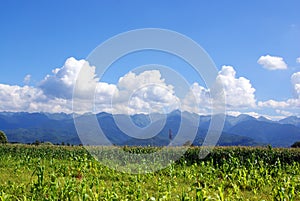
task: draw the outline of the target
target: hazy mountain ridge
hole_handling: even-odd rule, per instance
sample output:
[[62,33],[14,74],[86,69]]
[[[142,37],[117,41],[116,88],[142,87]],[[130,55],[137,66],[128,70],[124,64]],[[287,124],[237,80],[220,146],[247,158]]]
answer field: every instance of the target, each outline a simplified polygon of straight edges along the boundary
[[[96,115],[100,126],[103,131],[112,144],[121,145],[148,145],[165,146],[169,144],[171,140],[169,135],[170,129],[172,133],[172,140],[175,139],[171,144],[179,145],[189,141],[196,145],[201,145],[206,135],[211,120],[211,116],[201,116],[186,112],[181,112],[177,110],[166,115],[160,114],[153,114],[149,115],[141,114],[137,114],[132,116],[120,115],[113,115],[103,112]],[[0,112],[0,130],[4,130],[10,142],[32,143],[36,140],[43,141],[48,141],[54,143],[61,143],[80,144],[81,142],[77,134],[74,123],[72,114],[58,113],[50,114],[52,113]],[[273,121],[263,117],[257,118],[243,114],[236,117],[227,115],[225,119],[223,131],[217,145],[241,145],[250,146],[270,144],[273,146],[281,146],[285,147],[289,146],[296,141],[300,141],[300,118],[296,117],[288,117],[279,121]],[[117,124],[116,118],[127,131],[133,131],[132,126],[136,126],[135,136],[143,135],[154,132],[158,128],[163,125],[156,136],[144,139],[138,139],[128,135]],[[186,126],[180,128],[184,131],[177,137],[177,133],[182,122]],[[131,123],[125,122],[126,119],[131,121]],[[192,134],[195,136],[188,136]]]
[[295,116],[292,116],[279,120],[279,123],[284,124],[290,124],[295,126],[300,127],[300,118]]

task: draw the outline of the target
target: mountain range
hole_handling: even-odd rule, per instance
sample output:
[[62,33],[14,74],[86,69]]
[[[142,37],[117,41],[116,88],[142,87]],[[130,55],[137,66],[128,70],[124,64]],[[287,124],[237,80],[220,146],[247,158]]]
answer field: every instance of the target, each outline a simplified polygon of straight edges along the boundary
[[[111,144],[118,145],[135,145],[144,146],[149,145],[158,146],[190,144],[201,146],[207,135],[212,117],[208,115],[204,116],[186,112],[181,112],[176,110],[168,114],[154,114],[148,115],[142,114],[138,114],[130,116],[120,114],[114,115],[104,112],[96,114],[96,118],[105,136]],[[0,129],[6,133],[9,142],[28,143],[32,143],[37,140],[57,144],[62,142],[76,145],[81,144],[107,144],[101,141],[81,141],[86,136],[78,136],[72,114],[58,113],[38,113],[16,112],[0,112]],[[239,145],[248,146],[271,145],[275,147],[289,147],[296,141],[300,141],[300,118],[293,116],[277,121],[273,121],[263,117],[255,118],[246,114],[242,114],[238,116],[225,116],[224,128],[216,145],[228,146]],[[76,121],[80,121],[85,119],[89,120],[92,114],[84,114],[86,115],[76,116]],[[93,134],[93,130],[86,125],[87,137],[89,132]],[[150,136],[153,133],[157,135]]]

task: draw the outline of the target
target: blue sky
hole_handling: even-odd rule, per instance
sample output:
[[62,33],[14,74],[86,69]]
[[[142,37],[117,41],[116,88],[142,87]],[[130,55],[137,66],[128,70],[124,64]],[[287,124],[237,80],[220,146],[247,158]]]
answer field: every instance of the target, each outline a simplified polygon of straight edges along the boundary
[[[254,89],[256,105],[260,104],[260,108],[250,106],[244,110],[237,108],[231,109],[232,112],[240,111],[255,112],[272,116],[283,116],[288,114],[299,115],[298,95],[296,87],[300,78],[294,75],[294,85],[291,80],[292,75],[300,71],[300,63],[295,62],[300,56],[300,1],[212,1],[69,1],[1,1],[0,6],[0,22],[1,26],[0,37],[0,84],[11,86],[16,85],[20,87],[28,86],[35,89],[40,87],[47,74],[52,75],[52,70],[56,68],[62,68],[68,58],[73,57],[77,60],[86,58],[94,48],[114,35],[134,29],[147,28],[156,28],[169,29],[183,34],[191,38],[203,47],[214,61],[218,70],[222,71],[222,66],[232,66],[236,74],[236,78],[242,77],[246,78]],[[280,57],[286,65],[286,69],[271,70],[258,63],[259,58],[266,55]],[[115,84],[120,76],[124,76],[124,70],[116,71],[102,80],[109,84]],[[271,107],[266,107],[268,100],[286,102],[290,99],[295,103],[277,107],[281,103],[275,104]],[[151,58],[141,56],[139,61],[124,61],[124,65],[133,65],[139,64],[144,60],[151,63]],[[196,81],[192,72],[179,71],[191,84]],[[1,110],[25,110],[28,103],[23,108],[10,106],[6,109],[2,105]],[[178,65],[184,65],[175,59],[175,61],[166,63],[179,69]],[[165,58],[158,56],[153,56],[155,62],[161,62]],[[28,82],[24,83],[25,75],[30,75]],[[262,63],[270,62],[267,57]],[[5,100],[3,91],[1,97]]]

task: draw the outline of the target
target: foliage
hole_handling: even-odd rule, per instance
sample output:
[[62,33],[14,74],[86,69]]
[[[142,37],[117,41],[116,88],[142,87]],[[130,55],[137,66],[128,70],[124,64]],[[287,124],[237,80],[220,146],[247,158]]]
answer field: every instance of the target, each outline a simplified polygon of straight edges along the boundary
[[299,148],[300,146],[300,141],[295,142],[293,145],[290,146],[293,148]]
[[4,144],[8,142],[6,135],[3,131],[0,130],[0,144]]
[[[236,147],[217,147],[205,158],[200,160],[198,156],[201,148],[192,146],[180,160],[159,171],[145,174],[126,174],[109,168],[97,162],[83,147],[57,146],[50,146],[42,145],[38,146],[20,145],[1,145],[0,150],[0,200],[300,200],[300,150],[293,149],[258,148]],[[116,147],[93,147],[109,160],[113,158],[124,162],[125,158],[118,158],[115,154]],[[158,147],[123,147],[124,151],[138,154],[162,150]],[[168,148],[163,154],[173,154],[181,148]],[[130,157],[125,160],[132,160]]]

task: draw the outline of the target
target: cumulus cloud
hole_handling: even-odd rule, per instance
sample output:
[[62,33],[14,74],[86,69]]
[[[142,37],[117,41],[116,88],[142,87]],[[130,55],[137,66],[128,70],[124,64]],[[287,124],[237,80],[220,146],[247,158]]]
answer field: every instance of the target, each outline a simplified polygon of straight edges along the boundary
[[[117,86],[106,83],[98,82],[95,72],[95,67],[91,66],[84,60],[77,60],[72,57],[67,59],[65,63],[61,68],[57,68],[53,70],[51,75],[48,75],[39,83],[37,87],[33,87],[25,85],[25,87],[0,84],[0,111],[8,111],[47,112],[61,112],[72,113],[72,95],[76,80],[79,84],[78,91],[79,97],[83,99],[87,93],[94,93],[98,95],[97,103],[102,104],[106,104],[109,97]],[[30,75],[26,75],[23,83],[28,84],[31,77]],[[80,110],[85,111],[87,108],[85,104],[82,104]],[[80,78],[77,77],[80,71]],[[84,101],[80,102],[84,103]]]
[[[119,78],[118,82],[114,84],[100,82],[96,74],[96,67],[92,66],[85,60],[78,60],[72,57],[67,59],[62,67],[54,69],[51,74],[46,76],[36,87],[26,85],[22,87],[21,86],[0,84],[0,111],[57,112],[64,112],[69,113],[73,112],[72,108],[73,88],[77,89],[75,98],[79,100],[79,104],[76,105],[76,112],[99,112],[103,111],[113,113],[134,114],[138,113],[165,112],[169,112],[176,109],[180,109],[184,111],[206,114],[210,113],[212,100],[210,94],[211,90],[199,85],[198,83],[193,83],[183,99],[179,99],[176,95],[173,85],[167,83],[158,70],[150,70],[139,73],[130,72]],[[256,108],[257,105],[261,108],[275,108],[280,114],[284,115],[290,114],[285,111],[300,107],[300,72],[294,73],[291,77],[291,81],[296,97],[283,101],[270,100],[266,101],[261,101],[256,104],[255,91],[249,80],[243,77],[237,77],[235,69],[231,66],[223,66],[216,79],[217,83],[221,83],[224,88],[227,109],[232,114],[236,114],[243,109]],[[27,75],[24,79],[25,84],[30,82],[31,75]],[[91,108],[91,98],[94,105]],[[253,113],[252,116],[257,115]]]
[[249,80],[243,77],[236,77],[236,72],[232,66],[223,66],[217,77],[217,81],[222,83],[223,84],[226,100],[226,106],[229,108],[248,108],[255,107],[256,105],[255,94],[255,90],[252,86]]
[[287,65],[284,61],[282,57],[281,57],[266,55],[267,56],[262,56],[258,59],[257,63],[261,65],[265,68],[269,70],[276,70],[283,69],[287,69]]
[[[79,82],[77,94],[81,94],[81,92],[84,97],[85,93],[90,93],[90,90],[94,90],[97,84],[98,80],[95,73],[95,66],[90,66],[88,62],[84,60],[77,60],[72,57],[67,59],[65,63],[61,68],[57,68],[52,71],[52,75],[48,75],[40,82],[39,86],[44,92],[48,96],[59,98],[72,99],[73,90],[77,80]],[[80,72],[80,76],[78,77],[79,72]]]
[[[224,91],[225,95],[225,103],[227,109],[239,109],[252,108],[256,107],[255,93],[254,95],[255,90],[252,86],[249,80],[243,77],[236,77],[236,72],[232,66],[223,66],[216,79],[217,83],[223,86]],[[210,89],[207,89],[201,86],[197,83],[194,83],[190,88],[190,92],[188,92],[186,96],[182,101],[184,110],[193,112],[202,113],[207,113],[211,110],[212,98],[210,93]],[[218,104],[218,99],[213,101]],[[194,103],[197,102],[197,104]]]
[[294,90],[296,98],[300,98],[300,72],[298,72],[294,73],[291,77],[291,80]]
[[[180,101],[176,95],[172,85],[168,85],[157,70],[147,71],[137,74],[130,72],[119,79],[118,83],[112,84],[100,82],[95,73],[95,67],[90,65],[84,60],[77,60],[72,57],[67,59],[62,67],[54,69],[51,74],[46,76],[36,87],[26,86],[23,87],[0,84],[0,111],[24,111],[33,112],[37,111],[50,112],[61,112],[72,113],[72,105],[73,91],[75,86],[75,98],[78,102],[76,112],[91,112],[91,97],[93,105],[93,112],[99,112],[104,111],[114,113],[125,113],[132,114],[137,113],[160,112],[169,112],[180,107]],[[25,77],[24,81],[30,82],[30,75]]]
[[71,102],[63,99],[54,98],[56,99],[50,99],[46,96],[44,94],[42,90],[38,88],[28,86],[20,87],[22,86],[12,85],[14,86],[8,85],[0,84],[0,111],[7,111],[18,112],[22,111],[33,112],[63,112],[72,113]]
[[113,111],[117,113],[126,113],[130,114],[137,113],[162,112],[169,112],[179,107],[180,101],[177,96],[176,96],[172,85],[166,84],[164,79],[161,77],[161,73],[157,70],[151,70],[149,71],[145,71],[139,74],[137,74],[130,72],[120,78],[117,84],[112,101]]
[[10,86],[11,85],[0,84],[0,94],[1,100],[0,98],[1,105],[0,103],[1,110],[12,111],[18,111],[23,109],[24,108],[30,108],[30,104],[33,102],[38,101],[36,100],[43,101],[45,98],[41,90],[31,87],[27,86],[21,87],[16,85]]
[[182,108],[183,110],[200,114],[207,114],[211,108],[212,98],[211,100],[209,88],[207,89],[201,86],[197,83],[193,83],[190,88],[190,89],[183,100],[182,101]]
[[299,56],[296,60],[297,63],[300,63],[300,58]]

